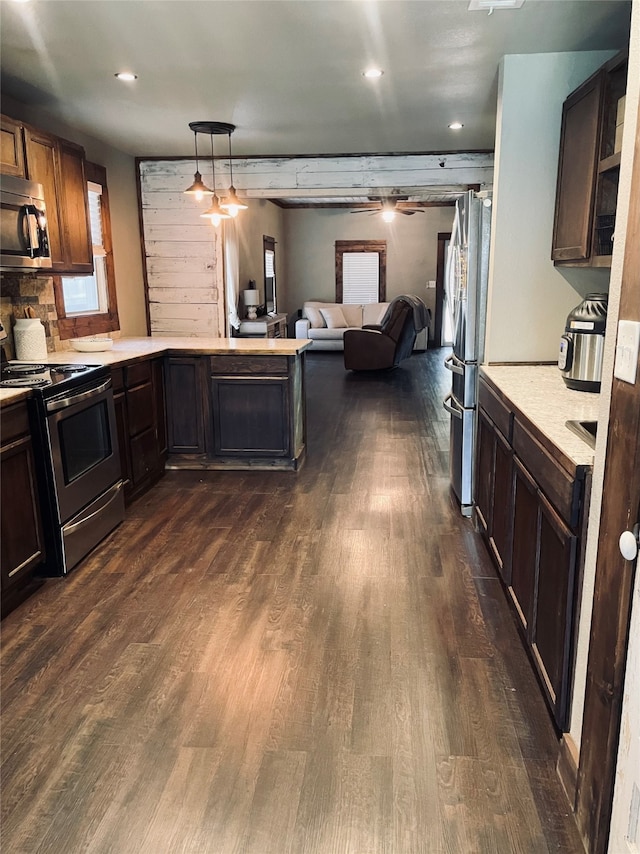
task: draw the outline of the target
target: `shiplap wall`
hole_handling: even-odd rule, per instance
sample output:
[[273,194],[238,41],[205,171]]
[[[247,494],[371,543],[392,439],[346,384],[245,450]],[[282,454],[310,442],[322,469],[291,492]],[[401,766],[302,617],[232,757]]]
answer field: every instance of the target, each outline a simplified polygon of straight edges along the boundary
[[[224,284],[222,253],[222,228],[215,229],[199,215],[207,206],[206,200],[199,204],[182,192],[193,180],[195,162],[191,159],[179,160],[141,160],[139,170],[151,334],[197,336],[225,335]],[[341,157],[252,158],[233,160],[233,182],[241,194],[249,198],[351,194],[367,195],[396,188],[443,187],[472,184],[491,185],[493,178],[493,154],[358,155]],[[216,185],[221,196],[228,185],[228,160],[216,158]],[[211,186],[210,159],[202,158],[199,165],[205,182]]]
[[194,162],[186,161],[144,161],[140,163],[141,199],[151,335],[215,337],[225,336],[221,231],[199,216],[207,206],[207,200],[199,203],[182,191],[193,181]]

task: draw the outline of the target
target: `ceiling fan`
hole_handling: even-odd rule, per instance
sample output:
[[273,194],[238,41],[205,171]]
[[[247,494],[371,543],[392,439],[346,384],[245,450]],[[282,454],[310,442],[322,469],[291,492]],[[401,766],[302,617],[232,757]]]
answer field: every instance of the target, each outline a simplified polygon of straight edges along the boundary
[[381,214],[383,219],[388,222],[393,220],[396,213],[410,216],[416,213],[420,213],[425,212],[420,208],[398,207],[398,203],[408,201],[408,196],[399,196],[398,195],[383,197],[368,197],[369,201],[380,205],[372,210],[369,207],[351,211],[351,213],[369,213],[369,215],[374,215]]

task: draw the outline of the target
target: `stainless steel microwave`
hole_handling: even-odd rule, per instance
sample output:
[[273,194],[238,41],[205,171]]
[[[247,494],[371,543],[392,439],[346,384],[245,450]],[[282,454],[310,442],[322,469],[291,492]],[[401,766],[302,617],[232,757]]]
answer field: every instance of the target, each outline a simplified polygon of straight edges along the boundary
[[42,185],[14,176],[1,175],[0,180],[0,271],[24,271],[51,268],[51,261],[47,228],[46,209]]

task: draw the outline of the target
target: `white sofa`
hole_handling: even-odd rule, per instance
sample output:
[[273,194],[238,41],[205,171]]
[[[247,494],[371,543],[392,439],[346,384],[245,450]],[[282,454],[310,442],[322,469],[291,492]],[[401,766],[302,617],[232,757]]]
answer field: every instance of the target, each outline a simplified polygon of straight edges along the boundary
[[[342,351],[344,347],[343,338],[346,329],[379,324],[387,309],[389,302],[363,304],[341,304],[316,301],[308,301],[303,304],[302,317],[295,323],[295,338],[300,339],[309,339],[313,341],[312,350],[337,350]],[[427,346],[428,330],[424,329],[418,334],[413,350],[424,350]]]

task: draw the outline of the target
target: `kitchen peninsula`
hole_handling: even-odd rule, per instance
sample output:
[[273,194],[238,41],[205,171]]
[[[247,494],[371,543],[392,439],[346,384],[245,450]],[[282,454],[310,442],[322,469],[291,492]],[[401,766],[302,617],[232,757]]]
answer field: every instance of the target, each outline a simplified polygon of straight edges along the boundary
[[[59,351],[48,354],[48,363],[76,363],[111,366],[125,482],[145,479],[148,467],[147,457],[151,457],[159,444],[168,468],[217,469],[264,469],[297,470],[303,462],[306,448],[304,365],[304,352],[312,342],[302,340],[272,339],[143,337],[114,339],[112,349],[98,352]],[[4,405],[24,397],[24,391],[1,389],[0,399]]]

